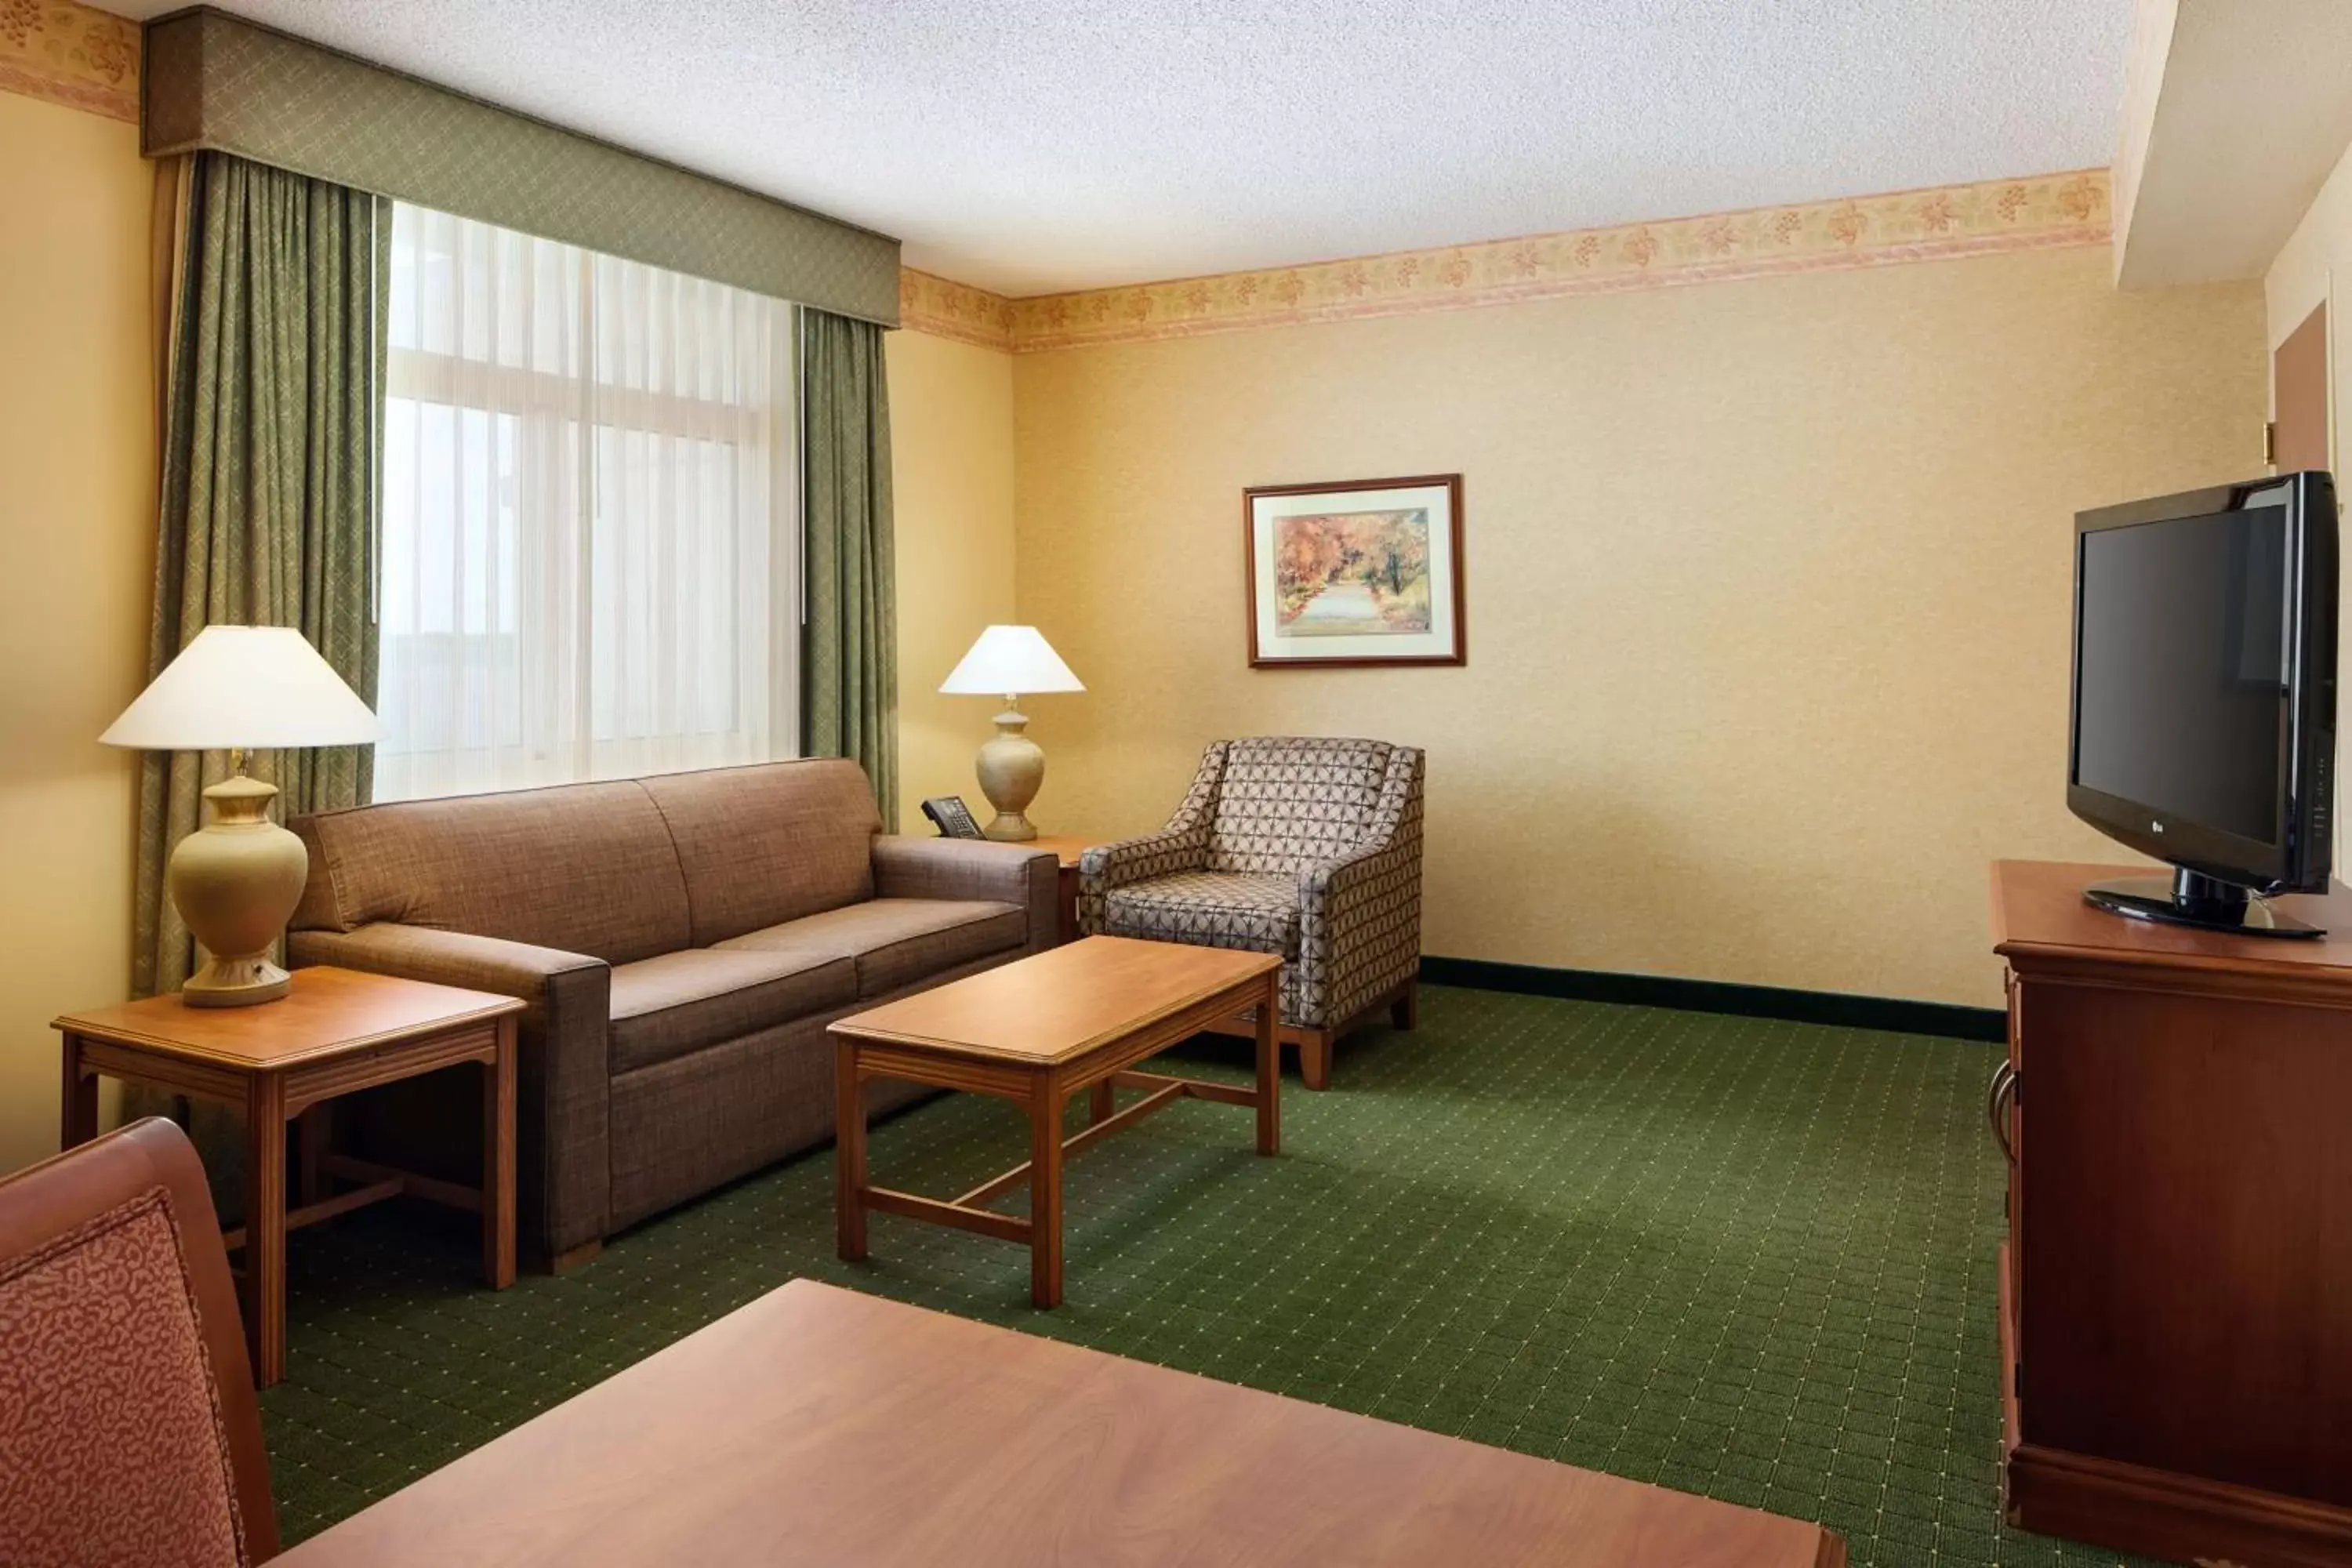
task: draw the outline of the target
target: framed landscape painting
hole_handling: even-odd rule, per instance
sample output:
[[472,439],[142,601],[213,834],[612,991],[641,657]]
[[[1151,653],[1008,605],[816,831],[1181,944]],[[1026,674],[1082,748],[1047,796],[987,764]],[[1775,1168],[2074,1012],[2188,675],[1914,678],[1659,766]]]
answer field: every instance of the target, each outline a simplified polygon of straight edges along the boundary
[[1245,489],[1244,504],[1248,565],[1249,652],[1252,667],[1319,666],[1459,665],[1465,662],[1462,531],[1462,478],[1456,474],[1320,484],[1260,487]]

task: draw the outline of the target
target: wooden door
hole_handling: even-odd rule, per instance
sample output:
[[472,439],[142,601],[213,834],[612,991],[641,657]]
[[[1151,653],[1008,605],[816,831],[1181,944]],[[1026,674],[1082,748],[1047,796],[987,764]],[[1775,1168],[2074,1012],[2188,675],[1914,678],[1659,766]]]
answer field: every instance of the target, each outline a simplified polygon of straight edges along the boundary
[[2330,467],[2327,352],[2327,305],[2323,301],[2279,346],[2273,355],[2273,467],[2282,473]]

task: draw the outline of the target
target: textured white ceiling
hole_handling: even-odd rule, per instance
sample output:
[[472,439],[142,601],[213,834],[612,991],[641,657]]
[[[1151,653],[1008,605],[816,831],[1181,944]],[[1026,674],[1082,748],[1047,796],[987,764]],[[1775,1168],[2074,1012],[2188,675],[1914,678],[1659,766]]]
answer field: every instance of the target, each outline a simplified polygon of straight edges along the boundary
[[[555,121],[904,237],[908,264],[1002,292],[1023,295],[2107,163],[2115,150],[2131,0],[225,0],[226,8]],[[128,16],[158,16],[182,0],[100,0]]]

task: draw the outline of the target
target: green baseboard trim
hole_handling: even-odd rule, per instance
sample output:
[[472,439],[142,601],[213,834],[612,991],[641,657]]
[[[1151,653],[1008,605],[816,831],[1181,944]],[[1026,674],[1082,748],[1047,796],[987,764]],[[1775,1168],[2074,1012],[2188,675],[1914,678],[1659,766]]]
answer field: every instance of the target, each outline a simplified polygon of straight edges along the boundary
[[1647,974],[1579,970],[1453,957],[1423,956],[1419,977],[1429,984],[1526,994],[1769,1018],[1830,1026],[1998,1042],[2006,1039],[2006,1017],[2001,1009]]

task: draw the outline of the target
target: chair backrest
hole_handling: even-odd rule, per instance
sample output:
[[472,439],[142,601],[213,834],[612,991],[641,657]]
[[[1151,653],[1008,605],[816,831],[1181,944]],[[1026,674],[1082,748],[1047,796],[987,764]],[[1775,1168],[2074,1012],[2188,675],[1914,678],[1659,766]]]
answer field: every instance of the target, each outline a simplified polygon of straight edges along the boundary
[[1287,875],[1313,863],[1345,854],[1366,837],[1392,749],[1389,743],[1372,740],[1314,737],[1259,737],[1229,742],[1211,828],[1208,862],[1211,870]]
[[227,1258],[201,1166],[184,1135],[170,1122],[148,1118],[0,1181],[0,1563],[205,1568],[264,1562],[278,1549],[257,1410]]

